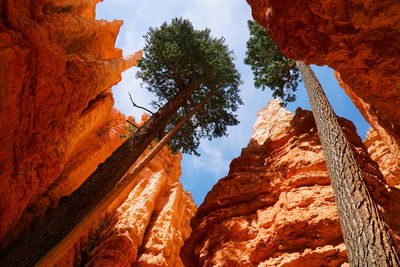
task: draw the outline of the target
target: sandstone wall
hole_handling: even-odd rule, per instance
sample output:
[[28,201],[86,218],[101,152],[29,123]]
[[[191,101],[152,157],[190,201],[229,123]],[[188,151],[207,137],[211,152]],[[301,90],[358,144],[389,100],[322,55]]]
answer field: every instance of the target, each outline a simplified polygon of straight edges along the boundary
[[95,6],[98,0],[45,0],[41,1],[11,0],[0,0],[1,19],[0,24],[0,145],[0,247],[4,247],[29,224],[31,219],[43,213],[49,205],[54,205],[59,198],[71,192],[95,169],[97,165],[110,155],[121,142],[119,138],[123,116],[112,110],[113,100],[110,87],[120,81],[120,72],[136,64],[140,54],[123,59],[121,50],[114,47],[116,38],[123,21],[113,21],[95,20]]
[[400,77],[398,73],[400,66],[400,45],[398,41],[400,37],[400,2],[393,0],[376,1],[366,0],[336,0],[318,1],[296,0],[283,1],[279,0],[246,0],[252,7],[253,17],[269,31],[270,35],[285,54],[291,58],[304,61],[308,64],[328,65],[340,73],[340,82],[366,119],[377,132],[394,157],[400,158],[400,117],[397,110],[400,105]]
[[[113,218],[107,221],[107,227],[101,231],[96,245],[89,253],[87,266],[162,266],[166,267],[173,266],[183,266],[179,257],[179,253],[184,241],[191,233],[190,220],[193,216],[196,208],[190,194],[183,190],[179,182],[180,174],[180,157],[173,158],[168,151],[164,149],[150,165],[146,172],[153,172],[143,175],[125,203],[119,207]],[[162,171],[155,172],[157,169]]]
[[364,142],[372,159],[379,164],[379,167],[388,184],[397,188],[399,188],[400,180],[400,159],[394,155],[397,155],[392,153],[389,148],[384,141],[382,141],[381,137],[376,130],[370,129],[367,134],[365,142]]
[[[0,157],[0,247],[4,247],[22,235],[27,228],[50,207],[55,208],[60,199],[76,190],[85,180],[123,141],[121,134],[126,133],[127,118],[112,107],[114,103],[110,87],[121,80],[120,73],[136,64],[142,52],[123,59],[121,50],[113,47],[122,21],[99,21],[94,19],[97,0],[68,0],[22,1],[0,0],[1,15],[0,34],[0,77],[2,81],[0,95],[0,146],[2,150]],[[141,173],[135,179],[137,184],[127,200],[117,199],[90,229],[84,230],[79,238],[58,260],[55,266],[130,266],[134,264],[141,266],[180,266],[179,252],[185,238],[190,234],[189,220],[194,214],[196,207],[189,193],[183,190],[179,181],[181,156],[170,152],[168,148],[163,148]]]
[[366,120],[370,123],[373,128],[367,133],[365,145],[367,146],[372,159],[378,163],[383,174],[388,184],[392,186],[400,187],[400,148],[395,135],[392,135],[384,128],[380,124],[377,117],[370,113],[369,107],[348,85],[343,82],[339,73],[335,72],[335,75],[341,86],[350,97],[355,105],[357,106]]
[[[281,107],[275,99],[267,107],[259,112],[257,121],[254,127],[253,137],[240,156],[232,161],[228,175],[220,180],[207,195],[191,223],[193,230],[181,252],[182,259],[187,266],[337,266],[347,263],[347,258],[334,199],[324,159],[315,124],[311,112],[299,109],[293,114]],[[345,119],[339,119],[340,123],[355,150],[365,176],[376,200],[381,206],[381,211],[395,235],[396,241],[400,232],[398,215],[399,209],[398,201],[400,194],[397,189],[388,187],[375,162],[371,160],[366,148],[356,133],[354,125]]]
[[[180,154],[172,154],[168,148],[164,147],[135,179],[136,186],[125,201],[119,198],[109,207],[107,211],[93,226],[91,231],[82,233],[82,237],[67,251],[59,259],[55,266],[125,266],[182,266],[179,254],[183,242],[191,233],[190,220],[196,211],[196,207],[190,194],[182,189],[179,179],[181,175],[181,170],[180,166],[181,158]],[[119,202],[125,202],[119,207]]]

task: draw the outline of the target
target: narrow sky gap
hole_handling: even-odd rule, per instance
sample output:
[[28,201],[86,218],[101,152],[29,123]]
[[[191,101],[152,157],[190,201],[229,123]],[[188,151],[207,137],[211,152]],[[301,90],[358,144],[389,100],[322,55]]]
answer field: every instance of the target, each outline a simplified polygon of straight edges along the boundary
[[[135,0],[107,0],[97,5],[97,19],[104,19],[109,20],[120,19],[125,20],[117,40],[117,47],[123,48],[124,56],[142,48],[144,44],[143,36],[147,32],[149,27],[157,27],[166,21],[170,22],[173,17],[182,17],[191,20],[196,29],[210,28],[214,37],[225,37],[227,45],[235,52],[237,67],[242,76],[244,83],[241,87],[242,95],[245,105],[240,107],[238,114],[240,125],[230,128],[228,137],[219,138],[212,141],[203,140],[199,150],[201,154],[200,157],[184,155],[182,162],[182,176],[181,181],[185,189],[191,192],[196,204],[201,205],[207,193],[217,181],[228,173],[230,163],[232,159],[239,156],[242,148],[246,146],[250,138],[258,110],[264,107],[271,98],[271,92],[255,89],[253,85],[253,75],[249,67],[243,64],[246,48],[246,42],[249,37],[247,26],[247,20],[251,19],[251,10],[244,0],[189,0],[185,1],[175,0],[166,1],[158,0],[139,1]],[[339,86],[331,68],[312,66],[322,85],[333,107],[337,114],[350,120],[356,125],[358,133],[363,139],[370,126],[366,122],[349,98]],[[123,80],[113,88],[116,108],[127,115],[133,115],[139,122],[143,111],[133,108],[130,102],[128,92],[131,93],[136,103],[150,109],[155,110],[149,105],[152,96],[144,87],[140,87],[141,82],[135,78],[136,68],[123,72]],[[298,90],[296,102],[288,105],[288,109],[293,112],[299,107],[310,110],[305,88],[301,85]]]

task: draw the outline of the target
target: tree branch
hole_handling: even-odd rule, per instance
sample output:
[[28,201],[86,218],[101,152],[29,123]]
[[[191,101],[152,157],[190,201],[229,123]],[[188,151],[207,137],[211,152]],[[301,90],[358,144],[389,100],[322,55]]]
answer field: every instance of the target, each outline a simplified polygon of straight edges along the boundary
[[139,129],[141,128],[137,126],[133,123],[128,120],[126,120],[127,122],[135,128],[138,129]]
[[144,107],[138,105],[134,103],[133,99],[130,93],[128,91],[129,97],[130,95],[130,100],[134,107],[136,107],[144,110],[148,112],[152,115],[154,115],[154,113],[148,109]]

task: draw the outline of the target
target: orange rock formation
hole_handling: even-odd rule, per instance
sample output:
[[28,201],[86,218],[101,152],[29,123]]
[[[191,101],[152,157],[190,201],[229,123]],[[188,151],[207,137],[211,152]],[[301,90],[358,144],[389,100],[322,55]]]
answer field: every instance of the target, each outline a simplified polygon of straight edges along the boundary
[[[189,223],[194,214],[196,207],[189,193],[183,190],[179,180],[181,173],[180,162],[182,157],[178,154],[172,154],[168,148],[164,147],[157,155],[135,179],[136,186],[127,199],[120,207],[114,204],[108,208],[108,212],[99,219],[90,232],[82,233],[82,237],[58,260],[56,266],[72,266],[76,265],[95,266],[183,266],[178,255],[184,240],[189,236],[191,230]],[[119,203],[122,199],[116,199],[115,204]]]
[[[181,253],[182,258],[186,266],[339,266],[347,261],[346,251],[344,246],[334,199],[321,147],[311,111],[298,109],[295,115],[280,107],[279,102],[274,99],[267,108],[261,110],[253,131],[253,137],[246,148],[242,150],[241,156],[231,163],[229,174],[218,182],[209,193],[191,223],[193,230],[191,235],[186,241]],[[389,191],[376,163],[371,160],[365,147],[356,133],[355,127],[350,121],[340,118],[340,123],[357,154],[357,158],[360,163],[375,198],[382,208],[383,214],[394,233],[399,234],[399,219],[395,217],[399,210],[399,191],[394,188]]]
[[[59,199],[75,191],[95,169],[123,142],[119,135],[126,132],[126,117],[111,108],[114,103],[110,87],[121,80],[120,73],[136,64],[141,55],[140,51],[131,57],[122,58],[122,51],[113,47],[122,21],[95,20],[95,5],[100,0],[74,0],[70,1],[50,0],[40,1],[0,0],[2,19],[0,25],[0,77],[2,81],[0,99],[0,146],[2,150],[0,158],[0,246],[5,247],[23,233],[33,220],[44,214],[49,207],[56,207]],[[190,233],[189,221],[196,208],[189,194],[183,190],[179,182],[181,157],[164,148],[136,178],[137,185],[123,205],[117,208],[122,199],[117,200],[89,231],[83,232],[80,239],[58,259],[56,266],[74,266],[86,263],[90,266],[130,266],[131,262],[143,266],[182,266],[178,254],[184,240]]]
[[400,105],[400,95],[397,91],[400,87],[400,76],[398,75],[400,50],[400,2],[392,0],[380,1],[372,1],[368,0],[354,1],[331,0],[323,1],[292,0],[286,1],[262,0],[247,0],[252,8],[254,18],[269,31],[270,35],[285,54],[291,58],[304,61],[308,64],[328,65],[340,73],[340,82],[366,119],[377,132],[389,150],[397,160],[396,164],[400,166],[400,117],[397,110]]
[[364,117],[371,124],[372,128],[367,135],[367,139],[365,143],[372,158],[372,159],[378,163],[383,174],[389,185],[400,187],[400,148],[395,135],[390,135],[387,130],[380,125],[378,118],[371,113],[369,107],[348,85],[343,82],[339,73],[335,72],[335,75],[341,86],[350,97],[355,105],[358,107]]
[[[87,176],[101,162],[111,154],[120,143],[118,129],[123,118],[119,113],[112,111],[113,101],[110,88],[120,80],[120,72],[136,64],[140,54],[123,59],[121,50],[114,47],[116,37],[123,21],[113,21],[95,20],[95,6],[98,0],[85,1],[79,0],[68,1],[52,0],[38,1],[0,0],[2,18],[0,25],[0,77],[1,81],[0,108],[0,167],[0,247],[4,247],[11,240],[30,222],[30,218],[36,217],[43,213],[49,205],[56,203],[59,198],[69,193],[82,183]],[[99,145],[99,141],[104,142],[103,146]]]
[[[68,1],[51,0],[41,1],[18,1],[2,0],[0,4],[2,8],[0,63],[1,92],[0,99],[0,139],[2,150],[0,157],[0,245],[4,247],[21,235],[34,219],[44,214],[49,207],[56,207],[59,199],[75,191],[85,180],[123,141],[119,136],[126,131],[126,117],[112,108],[113,104],[111,86],[119,82],[121,72],[136,64],[141,53],[122,59],[122,51],[113,47],[122,21],[98,21],[94,19],[97,0],[87,1],[78,0]],[[81,233],[81,238],[59,258],[56,266],[75,266],[86,263],[90,266],[129,266],[134,263],[141,266],[180,266],[179,252],[184,240],[190,233],[189,221],[196,208],[190,195],[182,189],[179,179],[181,155],[171,153],[168,148],[164,148],[136,178],[137,185],[123,205],[117,206],[125,199],[118,199],[97,221],[92,228]]]
[[400,189],[400,159],[393,154],[388,147],[385,142],[383,142],[380,136],[376,130],[370,129],[367,134],[365,144],[372,159],[379,164],[379,167],[386,181],[390,186],[394,186]]
[[139,178],[138,183],[126,202],[119,208],[113,217],[107,222],[108,226],[100,232],[96,247],[89,254],[89,261],[87,266],[166,266],[183,266],[179,257],[179,252],[184,240],[188,237],[191,231],[189,223],[196,209],[190,194],[184,191],[179,181],[180,175],[180,156],[172,155],[165,148],[150,164]]
[[[120,73],[137,63],[140,53],[123,59],[121,50],[113,47],[122,21],[95,20],[95,6],[100,0],[46,0],[40,1],[0,0],[0,148],[0,248],[4,248],[61,198],[75,190],[95,168],[121,144],[120,134],[125,132],[125,117],[113,108],[113,100],[110,87],[120,81]],[[194,229],[181,252],[183,261],[189,266],[338,266],[346,262],[346,254],[323,156],[311,112],[300,110],[294,115],[282,108],[275,102],[259,113],[252,140],[239,157],[232,162],[229,175],[219,181],[208,195],[192,223]],[[278,1],[268,0],[248,0],[253,9],[253,16],[266,28],[285,54],[292,58],[320,65],[328,65],[334,68],[343,87],[374,129],[368,135],[364,146],[351,123],[344,119],[340,121],[355,150],[374,196],[398,243],[400,230],[400,199],[398,189],[387,186],[400,186],[400,118],[397,114],[400,98],[396,90],[400,85],[398,56],[400,49],[400,3],[393,1],[348,1],[330,0],[322,2],[301,0]],[[90,266],[183,266],[178,254],[184,240],[191,232],[189,221],[196,209],[190,196],[179,183],[181,157],[164,148],[136,179],[136,187],[122,206],[114,205],[58,260],[57,266],[85,265]]]

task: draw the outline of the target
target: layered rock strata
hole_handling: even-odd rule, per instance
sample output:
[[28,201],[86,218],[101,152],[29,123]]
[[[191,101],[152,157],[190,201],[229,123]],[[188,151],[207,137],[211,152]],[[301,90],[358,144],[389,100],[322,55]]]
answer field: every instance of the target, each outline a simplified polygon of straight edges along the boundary
[[273,0],[246,0],[252,7],[253,17],[268,30],[270,35],[284,54],[291,58],[303,61],[308,64],[327,65],[339,72],[342,81],[342,85],[366,119],[377,132],[394,157],[400,158],[400,118],[397,113],[400,105],[400,77],[398,73],[400,66],[400,45],[398,41],[400,37],[400,3],[394,0],[376,1],[365,0],[357,1],[338,0],[318,1],[296,0],[283,1]]
[[[182,189],[179,178],[176,174],[179,169],[179,161],[175,161],[175,169],[164,169],[140,180],[126,202],[119,208],[114,216],[109,222],[109,226],[101,232],[97,246],[89,254],[89,261],[86,266],[166,266],[183,266],[178,255],[184,241],[189,235],[191,231],[189,223],[196,209],[193,201],[190,195]],[[163,161],[169,159],[164,157]]]
[[364,143],[368,149],[368,151],[374,161],[378,163],[380,169],[387,182],[390,186],[394,186],[399,189],[400,185],[400,159],[393,154],[388,146],[386,142],[382,141],[381,137],[377,131],[371,128],[366,135],[366,139]]
[[382,127],[376,117],[371,114],[369,107],[348,85],[343,82],[339,73],[335,71],[335,75],[338,80],[340,85],[350,97],[353,102],[373,128],[367,133],[365,145],[367,146],[372,159],[378,163],[383,174],[388,184],[394,186],[400,187],[400,147],[394,135],[390,135],[386,129]]
[[[180,161],[182,157],[178,154],[172,154],[166,146],[156,156],[135,179],[136,185],[126,200],[118,198],[108,210],[93,226],[92,231],[83,233],[81,238],[65,253],[58,259],[56,266],[125,266],[182,266],[179,253],[184,241],[191,233],[190,220],[196,211],[196,207],[190,194],[182,189],[179,179],[181,175]],[[124,203],[119,206],[120,201]]]
[[[121,134],[126,133],[127,118],[112,108],[114,102],[112,97],[111,86],[119,82],[121,72],[135,65],[141,56],[140,52],[122,59],[122,50],[113,47],[122,21],[95,20],[95,7],[98,0],[65,0],[22,1],[0,0],[1,17],[0,24],[0,76],[1,82],[0,107],[0,146],[2,150],[0,158],[0,247],[5,247],[20,236],[36,219],[44,214],[50,207],[54,208],[60,199],[76,190],[94,170],[122,144]],[[55,266],[129,266],[133,264],[141,266],[182,266],[178,253],[184,240],[190,233],[189,221],[196,209],[192,199],[179,183],[181,155],[171,153],[168,148],[163,148],[141,173],[135,178],[136,186],[127,199],[118,198],[90,229],[83,229],[80,238],[56,260]]]
[[119,130],[122,116],[112,110],[113,100],[110,87],[119,81],[121,72],[135,65],[140,57],[139,53],[130,57],[122,59],[122,52],[113,45],[123,21],[94,20],[96,0],[87,1],[81,0],[66,1],[60,0],[30,1],[18,0],[1,0],[0,41],[0,77],[1,81],[0,106],[0,179],[0,247],[4,247],[29,225],[32,218],[38,217],[50,206],[56,204],[61,197],[70,193],[80,185],[93,170],[119,146]]
[[[181,256],[186,266],[340,266],[348,262],[337,212],[321,146],[313,117],[311,112],[299,109],[293,114],[281,107],[275,99],[267,107],[259,112],[251,140],[240,156],[232,161],[228,175],[220,180],[207,195],[191,223],[193,231],[181,252]],[[380,172],[376,163],[371,160],[366,148],[356,133],[356,129],[350,121],[340,118],[340,123],[354,150],[375,199],[381,206],[381,211],[398,241],[399,220],[396,216],[399,211],[399,191],[394,188],[389,188]]]

